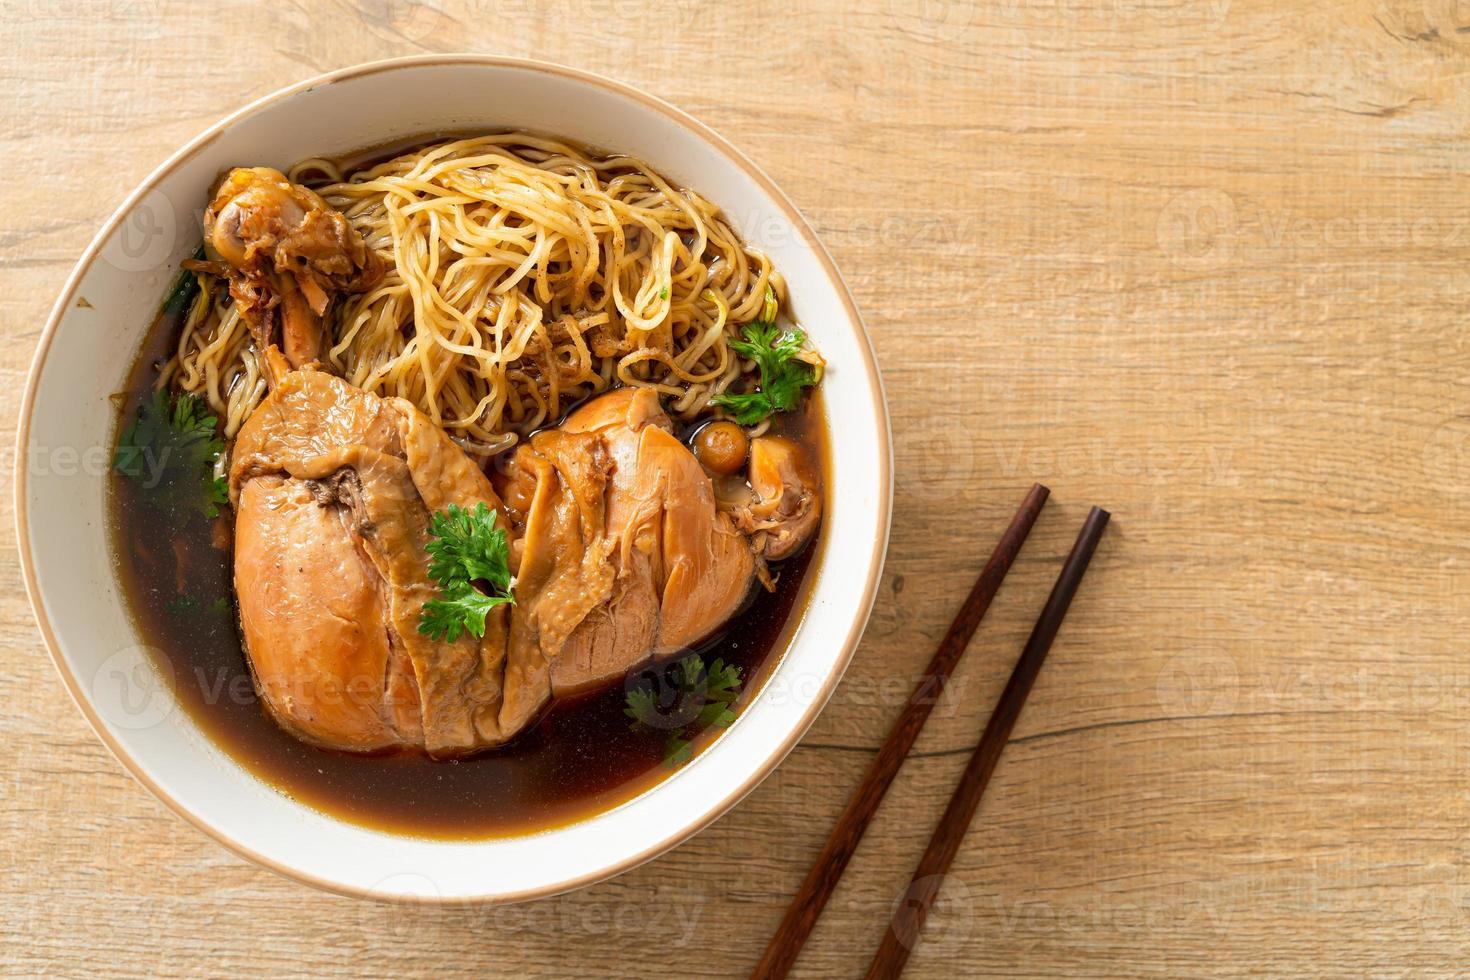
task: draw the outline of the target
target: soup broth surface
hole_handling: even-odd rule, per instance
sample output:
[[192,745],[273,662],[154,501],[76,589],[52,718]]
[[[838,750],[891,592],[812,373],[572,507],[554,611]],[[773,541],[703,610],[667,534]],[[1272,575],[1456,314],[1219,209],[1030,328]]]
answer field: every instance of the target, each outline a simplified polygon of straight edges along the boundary
[[[114,561],[138,630],[193,721],[234,760],[281,792],[313,808],[353,822],[393,832],[439,838],[483,837],[535,832],[605,811],[645,791],[688,762],[669,762],[671,731],[634,727],[624,712],[627,687],[636,683],[670,686],[672,676],[658,667],[598,692],[553,702],[538,722],[505,746],[460,761],[435,761],[418,752],[359,755],[317,748],[300,741],[277,726],[258,699],[240,637],[232,584],[230,509],[213,522],[195,513],[163,513],[138,483],[114,472],[109,475]],[[708,664],[717,658],[740,668],[743,683],[736,713],[759,690],[799,622],[808,589],[808,570],[822,544],[822,532],[802,553],[772,568],[779,578],[773,594],[757,587],[746,608],[698,651]],[[152,394],[158,366],[179,336],[180,317],[165,312],[155,323],[118,399],[120,430]],[[826,440],[820,391],[811,388],[799,410],[774,416],[771,431],[805,443],[826,475]],[[694,757],[719,734],[707,730],[692,738]]]

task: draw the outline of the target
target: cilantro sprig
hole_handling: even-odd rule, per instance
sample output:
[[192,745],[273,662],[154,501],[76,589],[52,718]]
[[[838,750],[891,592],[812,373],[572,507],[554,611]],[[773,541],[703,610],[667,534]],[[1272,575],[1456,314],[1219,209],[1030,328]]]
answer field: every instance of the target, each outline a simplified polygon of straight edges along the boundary
[[451,504],[446,510],[431,516],[429,528],[431,539],[425,547],[431,558],[428,574],[442,585],[481,580],[503,587],[509,582],[508,545],[503,531],[496,527],[493,514],[482,500],[473,511]]
[[[417,631],[438,641],[456,642],[466,630],[477,637],[484,637],[487,615],[495,606],[514,603],[508,559],[508,545],[504,532],[496,526],[493,513],[482,500],[472,510],[453,505],[430,516],[429,531],[430,539],[425,547],[430,557],[428,574],[439,586],[439,596],[423,604]],[[489,591],[483,591],[474,583],[483,583]]]
[[494,606],[513,603],[513,598],[507,595],[489,596],[466,583],[440,591],[443,598],[431,600],[423,604],[418,631],[436,640],[457,641],[465,630],[478,637],[484,637],[487,614]]
[[646,672],[641,682],[626,692],[624,714],[633,720],[629,728],[635,731],[668,731],[663,761],[667,766],[677,766],[691,758],[693,736],[709,727],[725,728],[736,718],[731,706],[739,695],[742,682],[740,668],[719,659],[707,666],[698,654],[691,654],[661,671]]
[[723,408],[741,426],[755,425],[773,413],[795,409],[803,389],[816,384],[816,375],[811,365],[800,359],[804,351],[805,335],[798,329],[783,331],[772,319],[749,323],[743,328],[744,340],[729,340],[729,346],[739,354],[755,362],[759,370],[759,382],[756,390],[742,393],[723,393],[711,399],[711,404]]
[[227,500],[225,481],[215,475],[215,466],[225,448],[217,433],[218,422],[202,398],[188,394],[172,395],[161,388],[139,410],[137,416],[121,436],[113,460],[114,469],[150,491],[152,502],[170,515],[191,511],[212,519]]

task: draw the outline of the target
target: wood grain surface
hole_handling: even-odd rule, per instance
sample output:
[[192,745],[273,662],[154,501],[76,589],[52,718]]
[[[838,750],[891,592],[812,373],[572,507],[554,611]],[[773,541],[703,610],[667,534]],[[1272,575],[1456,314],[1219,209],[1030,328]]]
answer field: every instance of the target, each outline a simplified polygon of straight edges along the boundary
[[129,189],[181,142],[243,102],[323,70],[402,53],[461,50],[535,56],[603,72],[666,97],[724,132],[768,170],[819,228],[866,314],[891,396],[898,479],[892,545],[873,622],[835,699],[791,758],[732,814],[662,859],[595,888],[522,907],[407,909],[322,895],[241,861],[164,810],[107,753],[68,700],[40,643],[20,584],[8,486],[0,496],[0,848],[0,970],[19,974],[138,975],[718,976],[747,972],[1024,489],[1042,479],[1055,495],[796,967],[800,977],[849,977],[863,970],[1090,503],[1115,516],[910,963],[909,975],[1454,974],[1470,955],[1470,340],[1470,218],[1465,141],[1470,115],[1470,5],[1456,0],[830,0],[805,5],[754,0],[592,0],[571,6],[526,0],[198,3],[121,0],[76,4],[0,2],[0,331],[0,426],[12,433],[26,369],[51,301],[86,242]]

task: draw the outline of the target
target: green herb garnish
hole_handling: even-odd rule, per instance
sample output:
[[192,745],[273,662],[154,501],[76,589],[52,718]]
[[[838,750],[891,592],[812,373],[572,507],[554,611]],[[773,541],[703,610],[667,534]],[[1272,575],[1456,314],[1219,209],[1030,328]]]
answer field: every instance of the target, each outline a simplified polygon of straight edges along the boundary
[[665,286],[660,290],[659,297],[660,300],[668,300],[670,293],[669,287]]
[[466,584],[449,589],[441,589],[441,598],[428,601],[422,607],[418,631],[436,640],[457,641],[466,629],[477,637],[484,637],[487,614],[495,606],[514,602],[510,596],[490,596]]
[[[508,558],[508,546],[504,532],[495,525],[494,514],[482,500],[472,511],[452,504],[446,510],[431,515],[429,527],[430,540],[425,547],[430,556],[428,574],[440,587],[439,597],[428,601],[422,607],[418,632],[437,640],[457,641],[464,631],[483,638],[489,611],[497,605],[513,604]],[[476,587],[478,581],[489,587],[488,593]]]
[[740,669],[717,659],[707,668],[699,655],[693,653],[627,691],[624,712],[632,721],[631,728],[635,731],[659,730],[668,732],[664,753],[664,764],[675,767],[688,760],[692,754],[691,741],[699,731],[711,727],[725,728],[736,718],[731,706],[739,695],[741,686]]
[[224,449],[223,441],[217,436],[217,419],[208,409],[203,399],[189,394],[171,395],[161,388],[140,409],[137,417],[120,438],[113,462],[116,471],[133,479],[153,494],[152,500],[167,512],[194,511],[207,518],[214,518],[227,500],[225,481],[215,475],[215,466]]
[[692,758],[692,741],[681,738],[676,735],[671,735],[665,747],[663,764],[671,768],[675,768]]
[[756,321],[744,326],[744,340],[731,340],[728,345],[740,355],[756,362],[760,377],[758,389],[745,393],[722,393],[711,399],[711,404],[725,409],[738,424],[748,426],[757,424],[775,412],[787,411],[796,407],[803,389],[816,384],[816,376],[810,364],[799,359],[806,341],[802,331],[794,329],[786,333],[772,321]]
[[175,596],[166,602],[164,608],[170,614],[176,616],[187,617],[198,610],[198,600],[192,595],[185,593]]
[[709,702],[701,711],[695,723],[702,726],[728,727],[736,718],[730,706],[738,697],[741,685],[740,669],[734,665],[727,665],[720,659],[716,659],[706,672],[705,685],[705,695]]
[[443,586],[483,580],[503,589],[509,581],[508,547],[504,532],[496,527],[493,514],[482,500],[473,511],[452,504],[444,511],[431,515],[429,529],[431,539],[425,547],[431,558],[428,574]]
[[198,597],[190,592],[180,592],[163,605],[163,611],[171,616],[178,616],[188,619],[208,613],[214,616],[229,616],[229,600],[218,594],[209,605],[201,605]]
[[[165,300],[162,309],[165,314],[174,315],[186,310],[192,303],[199,291],[198,275],[187,269],[183,269]],[[206,257],[202,244],[194,255],[193,259],[202,260]]]

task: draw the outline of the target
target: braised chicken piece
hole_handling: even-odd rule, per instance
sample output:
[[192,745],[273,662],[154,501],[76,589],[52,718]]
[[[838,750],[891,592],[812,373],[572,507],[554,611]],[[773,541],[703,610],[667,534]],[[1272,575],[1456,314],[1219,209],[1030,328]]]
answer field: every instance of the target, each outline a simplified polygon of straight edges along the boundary
[[[538,434],[514,456],[503,488],[521,537],[513,553],[521,562],[511,640],[513,661],[519,644],[536,640],[550,665],[551,696],[559,696],[625,676],[630,669],[651,658],[687,650],[716,631],[749,598],[756,562],[748,542],[716,504],[710,481],[689,449],[671,434],[672,424],[652,390],[625,388],[603,395],[573,412],[559,429]],[[544,566],[557,568],[556,581],[575,584],[575,588],[537,589]],[[528,631],[516,630],[523,618]]]
[[219,187],[204,216],[206,242],[228,267],[220,271],[228,276],[231,294],[249,325],[259,351],[277,342],[293,369],[320,358],[323,320],[335,292],[364,292],[383,278],[384,266],[342,214],[309,189],[290,182],[280,171],[265,167],[232,169]]
[[483,639],[464,633],[455,642],[433,640],[417,631],[423,604],[436,595],[425,550],[429,514],[452,505],[499,507],[498,497],[482,472],[441,430],[406,401],[380,398],[320,371],[308,369],[287,374],[241,429],[231,461],[229,487],[236,514],[235,582],[246,648],[264,705],[284,728],[315,744],[357,752],[410,745],[446,757],[501,743],[523,724],[524,716],[502,722],[506,618],[504,606],[490,611]]
[[[717,505],[712,483],[649,389],[620,389],[595,399],[518,448],[496,486],[442,431],[407,401],[381,398],[310,367],[284,374],[241,430],[232,455],[229,486],[236,513],[235,581],[247,650],[262,699],[282,727],[316,744],[355,752],[414,746],[437,756],[460,755],[501,744],[531,723],[550,699],[616,680],[644,661],[688,650],[718,630],[747,601],[765,555],[788,554],[816,527],[816,494],[801,461],[780,440],[757,438],[750,449],[755,502],[734,515]],[[429,516],[454,504],[468,509],[484,501],[509,540],[516,604],[491,609],[482,639],[465,632],[456,641],[434,640],[417,630],[424,604],[436,596],[427,552]],[[759,528],[754,540],[736,526],[741,520]]]
[[752,546],[765,560],[776,561],[792,556],[811,537],[820,520],[820,495],[810,462],[797,444],[780,436],[761,436],[751,440],[748,478],[753,498],[751,503],[735,505],[731,510],[736,527],[750,536]]

